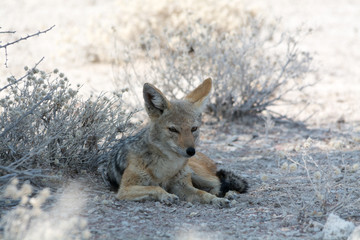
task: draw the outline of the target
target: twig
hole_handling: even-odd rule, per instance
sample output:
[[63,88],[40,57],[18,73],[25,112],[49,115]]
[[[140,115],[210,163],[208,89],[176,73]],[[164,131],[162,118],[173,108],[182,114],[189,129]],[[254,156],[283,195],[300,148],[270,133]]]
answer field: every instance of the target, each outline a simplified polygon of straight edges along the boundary
[[10,173],[12,174],[8,174],[6,175],[0,176],[0,182],[5,182],[9,179],[16,177],[18,175],[15,173]]
[[0,31],[0,34],[12,34],[16,33],[16,31]]
[[7,42],[6,44],[2,45],[0,45],[0,49],[3,48],[5,49],[5,66],[8,67],[7,64],[8,60],[7,47],[17,43],[21,41],[23,41],[35,36],[38,36],[42,34],[46,33],[51,30],[56,26],[54,25],[49,28],[43,31],[39,31],[36,33],[25,36],[27,37],[22,37],[16,40],[11,42]]
[[[12,34],[16,33],[16,31],[0,31],[0,34]],[[1,26],[0,29],[2,28]],[[1,41],[0,40],[0,42],[1,42]]]
[[7,166],[8,167],[15,169],[21,165],[26,161],[28,160],[33,156],[39,155],[53,139],[56,139],[57,135],[53,137],[46,141],[42,141],[36,148],[32,149],[29,151],[23,156],[19,159],[18,159]]
[[53,25],[53,26],[43,31],[39,31],[36,33],[29,35],[25,37],[22,37],[12,42],[9,42],[4,45],[0,45],[0,48],[5,48],[9,46],[24,40],[26,40],[32,37],[37,36],[41,34],[47,33],[49,31],[55,27],[55,25]]
[[[21,81],[26,78],[29,74],[28,71],[26,74],[17,80],[9,84],[2,88],[0,88],[0,92],[13,85]],[[42,57],[35,65],[32,69],[38,68],[36,67],[43,61],[44,57]]]
[[342,200],[341,202],[334,206],[335,207],[330,208],[328,212],[335,212],[343,208],[344,207],[344,203]]
[[19,175],[23,175],[31,177],[35,177],[54,178],[58,178],[55,176],[53,176],[41,174],[42,170],[43,169],[33,169],[21,171],[10,168],[4,166],[0,166],[0,169],[10,173],[10,174],[5,175],[0,177],[0,182],[5,181],[10,178],[11,178],[15,177]]

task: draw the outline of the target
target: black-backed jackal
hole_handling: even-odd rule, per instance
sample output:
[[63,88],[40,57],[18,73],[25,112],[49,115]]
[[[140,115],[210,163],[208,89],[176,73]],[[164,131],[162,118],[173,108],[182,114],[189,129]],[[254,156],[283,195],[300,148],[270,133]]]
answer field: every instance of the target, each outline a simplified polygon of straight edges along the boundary
[[207,98],[211,90],[212,82],[210,77],[194,90],[181,100],[168,100],[159,89],[148,83],[144,84],[143,95],[145,102],[145,108],[150,118],[150,123],[136,134],[120,141],[118,145],[113,149],[107,169],[107,177],[110,183],[118,189],[117,198],[122,199],[139,201],[144,200],[156,200],[167,203],[171,203],[180,199],[192,202],[195,201],[223,206],[229,205],[229,199],[223,198],[230,189],[241,193],[246,192],[248,185],[244,179],[224,170],[217,171],[215,163],[203,154],[196,151],[196,143],[199,136],[201,121],[201,114],[206,104]]

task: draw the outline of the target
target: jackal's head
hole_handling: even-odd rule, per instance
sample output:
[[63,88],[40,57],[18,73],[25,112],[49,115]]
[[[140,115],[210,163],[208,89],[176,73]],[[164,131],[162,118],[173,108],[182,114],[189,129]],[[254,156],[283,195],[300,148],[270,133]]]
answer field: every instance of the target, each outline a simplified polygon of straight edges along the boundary
[[209,77],[198,87],[187,95],[184,99],[178,100],[168,100],[161,91],[151,84],[145,83],[143,89],[143,95],[145,102],[145,108],[151,120],[150,127],[150,142],[166,154],[174,153],[184,157],[191,157],[196,153],[195,146],[199,135],[199,131],[201,123],[201,114],[206,104],[207,98],[211,90],[212,81]]

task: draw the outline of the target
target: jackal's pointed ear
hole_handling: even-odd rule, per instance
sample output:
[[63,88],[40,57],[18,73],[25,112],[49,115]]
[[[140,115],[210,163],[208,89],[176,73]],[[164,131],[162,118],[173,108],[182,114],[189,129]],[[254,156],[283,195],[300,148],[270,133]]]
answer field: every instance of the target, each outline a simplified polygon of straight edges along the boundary
[[186,100],[192,103],[201,111],[204,109],[207,103],[208,96],[211,90],[212,86],[212,80],[211,78],[207,78],[207,79],[203,81],[203,83],[185,97]]
[[170,108],[171,106],[170,102],[166,98],[161,91],[151,84],[147,83],[145,83],[143,87],[143,96],[145,103],[145,108],[150,118],[158,118],[164,111],[166,109]]

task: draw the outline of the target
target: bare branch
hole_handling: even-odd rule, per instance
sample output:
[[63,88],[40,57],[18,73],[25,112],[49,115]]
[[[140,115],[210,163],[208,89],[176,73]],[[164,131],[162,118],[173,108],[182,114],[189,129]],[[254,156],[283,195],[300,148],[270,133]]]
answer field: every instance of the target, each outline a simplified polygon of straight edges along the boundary
[[[40,36],[38,35],[44,34],[51,30],[56,26],[54,25],[49,28],[43,31],[39,31],[36,33],[25,36],[27,37],[22,37],[16,40],[11,42],[7,42],[6,44],[2,45],[0,45],[0,49],[3,48],[5,49],[5,66],[8,67],[7,64],[8,60],[7,47],[8,47],[19,42],[26,40],[35,36]],[[9,32],[12,33],[16,33],[14,32]]]
[[26,40],[32,37],[41,35],[42,34],[46,33],[51,30],[56,26],[54,24],[53,26],[43,31],[39,31],[36,33],[25,36],[27,37],[22,37],[14,41],[6,43],[7,44],[1,45],[0,44],[0,48],[5,48],[11,45],[18,43],[18,42]]
[[[16,84],[26,78],[29,74],[30,73],[26,73],[25,75],[11,83],[2,88],[0,88],[0,92],[13,85]],[[38,68],[36,67],[43,61],[44,57],[42,57],[34,66],[32,69]]]
[[0,165],[0,169],[9,173],[3,176],[0,176],[0,182],[6,182],[10,179],[16,177],[22,176],[26,176],[28,178],[40,177],[43,178],[58,178],[57,176],[42,174],[43,170],[41,169],[30,169],[22,171],[7,167],[3,166]]
[[0,31],[0,34],[12,34],[16,33],[16,31]]
[[[9,31],[0,31],[0,34],[12,34],[16,33],[16,31],[12,31],[8,30]],[[1,26],[0,29],[2,28]],[[0,40],[0,42],[1,42],[1,41]]]

